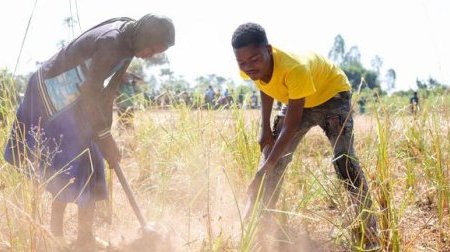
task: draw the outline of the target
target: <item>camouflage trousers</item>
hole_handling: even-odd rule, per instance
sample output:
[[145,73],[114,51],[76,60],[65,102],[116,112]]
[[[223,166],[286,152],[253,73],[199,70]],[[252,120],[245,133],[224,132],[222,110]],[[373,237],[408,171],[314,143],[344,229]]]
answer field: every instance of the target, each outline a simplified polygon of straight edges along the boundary
[[[263,193],[263,203],[270,208],[274,207],[278,199],[286,167],[291,162],[293,154],[303,137],[313,126],[317,126],[321,127],[328,139],[333,149],[334,154],[333,165],[337,174],[338,178],[342,180],[350,194],[351,203],[357,207],[357,215],[364,220],[364,229],[370,228],[374,234],[376,231],[376,221],[373,215],[367,210],[371,208],[372,203],[369,195],[367,182],[364,174],[355,155],[353,144],[353,121],[351,113],[351,96],[350,92],[341,92],[324,103],[316,107],[304,109],[300,125],[285,154],[277,164],[272,173],[266,175]],[[275,118],[273,128],[274,137],[278,136],[283,126],[284,116],[287,110],[286,105]],[[267,153],[263,153],[261,160],[264,160]],[[368,230],[365,230],[366,236]]]

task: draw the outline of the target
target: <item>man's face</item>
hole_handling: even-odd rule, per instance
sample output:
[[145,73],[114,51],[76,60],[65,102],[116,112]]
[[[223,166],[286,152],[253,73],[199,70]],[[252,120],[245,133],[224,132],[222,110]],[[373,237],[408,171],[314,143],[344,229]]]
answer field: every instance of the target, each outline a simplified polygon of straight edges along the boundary
[[168,49],[167,46],[158,44],[157,45],[153,45],[143,49],[143,50],[136,52],[135,55],[136,57],[144,59],[153,57],[155,55],[163,52],[167,50]]
[[256,45],[252,44],[238,49],[234,49],[235,56],[240,69],[253,80],[262,80],[265,82],[269,82],[272,74],[272,49],[270,45]]

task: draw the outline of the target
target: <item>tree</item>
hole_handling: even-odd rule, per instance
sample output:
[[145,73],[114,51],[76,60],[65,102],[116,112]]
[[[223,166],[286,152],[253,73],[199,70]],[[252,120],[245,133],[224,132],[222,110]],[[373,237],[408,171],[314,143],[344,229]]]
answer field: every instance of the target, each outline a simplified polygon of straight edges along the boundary
[[416,84],[419,89],[432,89],[443,88],[444,86],[445,85],[441,83],[434,78],[432,77],[428,77],[428,78],[426,81],[420,80],[417,78],[416,80]]
[[145,76],[144,71],[144,64],[145,64],[143,60],[135,58],[135,59],[132,60],[127,70],[127,72],[132,73],[142,78]]
[[342,64],[343,60],[344,62],[345,48],[345,42],[343,38],[339,33],[335,38],[334,41],[334,43],[328,54],[328,58],[338,65]]
[[71,17],[67,17],[63,19],[63,25],[67,28],[68,32],[68,35],[66,39],[60,39],[57,43],[57,47],[60,49],[64,48],[69,42],[70,40],[74,39],[75,35],[74,28],[75,24],[77,24],[77,20],[76,20]]
[[[155,89],[158,83],[154,75],[151,75],[148,79],[146,72],[147,69],[154,66],[164,65],[164,64],[168,63],[167,57],[163,54],[159,54],[147,59],[143,59],[135,58],[131,61],[130,65],[127,70],[128,73],[131,73],[146,81],[139,83],[139,91],[143,93],[147,96],[151,96],[151,94],[155,93]],[[172,77],[173,73],[169,68],[164,68],[160,70],[161,72],[160,76],[167,77],[164,81],[168,81]]]
[[374,71],[368,70],[365,69],[364,75],[363,76],[368,88],[371,89],[372,89],[376,88],[380,86],[378,78],[379,74]]
[[150,67],[152,66],[168,64],[170,63],[166,54],[164,53],[159,53],[150,58],[144,60],[145,64],[146,67]]
[[75,37],[74,28],[75,24],[77,24],[77,22],[74,18],[70,17],[66,17],[63,21],[64,25],[68,28],[69,34],[68,38],[71,40],[72,39]]
[[147,82],[146,80],[147,88],[147,94],[154,93],[155,93],[157,84],[158,84],[158,82],[155,76],[153,75],[151,75],[149,79],[148,80]]
[[183,91],[188,91],[189,89],[189,83],[181,76],[180,75],[176,76],[173,75],[173,72],[170,73],[172,73],[168,80],[165,81],[161,83],[161,90],[172,92],[175,94],[180,93]]
[[375,55],[375,56],[371,61],[371,65],[373,69],[374,69],[377,74],[380,74],[380,70],[383,64],[383,61],[381,57],[377,55]]
[[350,65],[362,67],[361,60],[361,54],[358,47],[356,46],[352,46],[347,53],[345,53],[344,59],[341,65],[346,66],[352,66]]
[[418,79],[417,77],[416,79],[416,84],[419,90],[420,89],[426,89],[427,87],[427,83],[423,81]]
[[169,68],[164,68],[160,69],[160,75],[161,79],[164,79],[169,80],[173,78],[174,74],[174,72]]
[[432,89],[434,89],[442,86],[442,84],[435,79],[431,77],[428,78],[429,87]]
[[33,73],[30,73],[26,75],[16,75],[14,79],[16,88],[16,91],[20,94],[24,94],[26,90],[27,84],[28,86],[28,81],[31,77]]
[[[131,63],[127,70],[127,71],[135,74],[141,77],[145,77],[145,70],[148,68],[156,66],[160,66],[166,64],[170,63],[169,62],[165,54],[161,52],[161,54],[154,55],[153,57],[145,59],[134,58]],[[165,69],[161,69],[161,75],[168,75],[170,71],[172,75],[172,73],[169,68],[163,68]]]
[[227,81],[227,79],[221,76],[215,75],[217,74],[210,74],[206,76],[201,76],[196,78],[195,80],[197,84],[196,83],[196,88],[199,90],[206,90],[207,87],[211,85],[214,88],[218,89],[222,89],[223,84]]
[[394,89],[395,88],[396,74],[395,70],[391,68],[387,70],[386,74],[385,78],[386,76],[387,89],[390,90]]
[[357,64],[345,65],[347,66],[342,66],[342,69],[345,73],[351,85],[353,90],[358,90],[359,86],[361,83],[362,79],[364,79],[366,85],[364,85],[360,88],[366,88],[373,89],[379,87],[379,81],[378,77],[379,75],[374,71],[368,70],[364,68],[361,64],[355,63]]
[[379,88],[379,73],[383,62],[381,57],[377,55],[372,60],[372,66],[374,69],[374,71],[369,70],[364,67],[361,62],[361,52],[357,46],[352,46],[346,53],[345,48],[345,44],[344,40],[341,35],[338,34],[335,38],[334,43],[328,55],[328,57],[340,66],[345,73],[352,87],[352,89],[357,90],[364,79],[366,85],[363,85],[362,88],[366,88],[366,87],[370,89]]
[[342,67],[342,69],[345,73],[351,85],[353,90],[357,90],[360,84],[364,73],[364,69],[362,67],[355,65],[349,65],[351,66],[346,66]]

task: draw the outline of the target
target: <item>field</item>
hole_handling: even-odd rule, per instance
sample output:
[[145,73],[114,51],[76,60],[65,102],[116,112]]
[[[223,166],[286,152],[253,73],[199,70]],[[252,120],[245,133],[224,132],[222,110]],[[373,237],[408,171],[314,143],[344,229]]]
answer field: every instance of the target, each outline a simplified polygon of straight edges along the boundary
[[[165,110],[152,110],[138,111],[135,116],[134,129],[122,129],[115,123],[114,132],[123,153],[122,166],[147,220],[155,223],[164,236],[165,250],[182,251],[258,251],[258,243],[251,225],[243,224],[241,215],[243,210],[247,185],[252,178],[259,160],[259,147],[257,143],[260,116],[258,110],[191,110],[181,107]],[[365,115],[355,115],[355,147],[360,162],[368,178],[384,251],[450,251],[449,203],[450,195],[450,98],[445,96],[427,100],[417,115],[411,115],[405,105],[408,101],[382,99],[370,106]],[[276,213],[282,235],[279,243],[282,251],[355,251],[358,247],[351,242],[349,230],[347,196],[334,171],[331,146],[320,128],[313,128],[301,142],[288,169]],[[50,196],[44,191],[44,184],[36,187],[23,175],[0,160],[0,251],[31,251],[46,241],[51,244],[52,238],[48,232]],[[113,176],[112,203],[98,203],[98,212],[95,224],[97,236],[123,247],[139,236],[139,225],[116,178]],[[67,241],[76,238],[76,207],[72,205],[65,217]],[[3,147],[9,130],[8,124],[0,127],[0,140]],[[112,209],[112,222],[108,223],[108,209]]]

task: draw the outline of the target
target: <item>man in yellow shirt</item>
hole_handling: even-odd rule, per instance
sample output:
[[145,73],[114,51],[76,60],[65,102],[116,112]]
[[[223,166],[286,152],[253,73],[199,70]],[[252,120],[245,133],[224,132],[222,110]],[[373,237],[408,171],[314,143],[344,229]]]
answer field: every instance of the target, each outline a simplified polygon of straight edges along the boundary
[[[345,184],[350,194],[352,203],[358,205],[358,210],[361,214],[363,231],[359,232],[359,237],[355,237],[364,244],[365,249],[378,248],[376,220],[373,215],[363,210],[372,207],[365,176],[355,157],[353,145],[353,121],[351,115],[351,88],[344,72],[327,59],[315,53],[296,55],[284,52],[274,47],[269,44],[263,27],[254,23],[247,23],[239,26],[235,31],[232,37],[232,44],[237,62],[243,77],[251,79],[260,91],[262,118],[262,130],[259,143],[263,156],[262,161],[255,177],[249,188],[249,198],[245,213],[247,217],[252,213],[261,181],[265,181],[263,187],[262,203],[269,208],[274,208],[279,195],[284,172],[288,164],[292,159],[292,155],[304,135],[314,126],[318,125],[323,129],[333,148],[334,154],[333,164],[339,177]],[[276,116],[273,131],[270,124],[271,113],[274,99],[280,101],[285,104],[279,116]],[[267,176],[262,180],[263,175]]]

